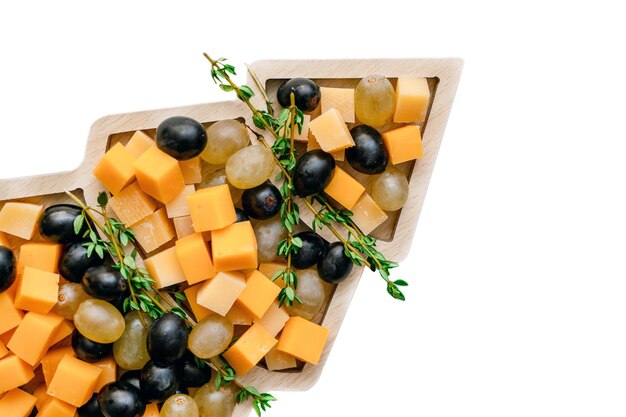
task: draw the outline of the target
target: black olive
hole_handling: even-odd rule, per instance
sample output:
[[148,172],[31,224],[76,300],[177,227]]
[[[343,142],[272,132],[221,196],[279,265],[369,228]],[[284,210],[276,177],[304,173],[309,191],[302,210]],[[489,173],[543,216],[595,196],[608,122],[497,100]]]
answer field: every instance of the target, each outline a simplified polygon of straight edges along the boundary
[[181,362],[180,365],[182,377],[182,384],[186,387],[200,387],[210,381],[211,377],[211,368],[207,365],[199,367],[193,355],[189,353],[185,357]]
[[134,386],[138,389],[140,390],[141,384],[140,385],[141,371],[139,370],[133,370],[125,372],[122,376],[120,376],[118,380],[126,382]]
[[293,178],[295,190],[298,196],[304,197],[319,193],[324,190],[331,180],[335,165],[335,160],[330,154],[318,149],[306,152],[297,162],[294,171]]
[[105,344],[96,342],[89,339],[82,335],[78,330],[74,330],[72,336],[71,344],[76,356],[80,359],[86,362],[96,362],[110,355],[114,344]]
[[66,204],[57,204],[49,207],[45,209],[39,219],[39,231],[42,236],[48,240],[60,243],[78,242],[83,240],[83,235],[88,228],[87,221],[85,220],[78,234],[75,233],[74,224],[75,218],[82,214],[82,209],[76,205]]
[[321,100],[320,87],[313,81],[306,78],[294,78],[285,82],[278,88],[277,95],[277,99],[281,106],[285,108],[290,107],[290,92],[294,93],[295,104],[297,108],[304,112],[311,112],[317,108]]
[[166,313],[152,323],[148,332],[147,343],[148,352],[152,360],[161,364],[172,363],[182,358],[186,351],[188,339],[188,327],[185,321],[179,316],[173,313]]
[[81,282],[83,277],[89,268],[102,265],[105,263],[105,259],[99,257],[99,256],[94,250],[88,257],[88,249],[82,244],[84,243],[76,242],[65,246],[62,254],[59,260],[59,272],[66,280],[77,283]]
[[141,391],[143,399],[148,402],[157,402],[164,401],[171,396],[175,394],[181,382],[180,373],[177,367],[177,364],[159,365],[153,361],[149,361],[143,368],[141,372]]
[[145,411],[146,405],[142,399],[140,391],[132,385],[122,381],[117,381],[106,385],[101,389],[98,395],[98,401],[100,408],[105,416],[110,417],[142,417]]
[[15,282],[16,276],[16,267],[15,269],[16,259],[14,253],[8,248],[0,245],[0,292],[7,290]]
[[87,403],[77,409],[78,415],[80,417],[105,417],[100,409],[98,402],[98,394],[95,392]]
[[298,269],[308,269],[315,265],[319,260],[325,256],[328,249],[328,242],[316,233],[310,231],[306,231],[295,234],[294,237],[299,237],[302,241],[302,246],[297,253],[292,253],[291,258],[292,266]]
[[248,221],[249,219],[249,218],[246,214],[243,209],[237,208],[235,208],[236,214],[236,223],[239,222]]
[[187,160],[197,156],[203,151],[207,143],[207,138],[206,131],[202,124],[193,119],[182,116],[175,116],[167,119],[159,124],[156,134],[156,142],[159,149],[178,160]]
[[317,266],[320,277],[325,281],[332,284],[337,284],[346,279],[352,270],[353,264],[351,260],[344,254],[344,245],[340,242],[335,242],[329,245],[327,254],[319,261]]
[[353,147],[346,149],[345,154],[346,159],[352,168],[362,173],[371,175],[383,173],[388,164],[389,157],[388,152],[381,135],[376,129],[367,125],[359,125],[349,130],[355,143]]
[[118,298],[126,292],[128,288],[128,283],[119,270],[107,265],[103,265],[89,268],[82,279],[83,287],[86,293],[96,298],[111,301]]
[[241,200],[244,212],[246,213],[248,217],[259,220],[266,220],[278,214],[283,201],[283,199],[278,188],[270,183],[264,183],[256,187],[244,190]]

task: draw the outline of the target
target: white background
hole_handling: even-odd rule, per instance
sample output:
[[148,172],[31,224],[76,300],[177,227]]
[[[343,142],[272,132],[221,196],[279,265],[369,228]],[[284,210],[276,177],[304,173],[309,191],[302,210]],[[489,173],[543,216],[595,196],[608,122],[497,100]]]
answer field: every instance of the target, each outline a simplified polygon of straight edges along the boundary
[[250,9],[243,2],[75,1],[1,1],[0,7],[0,178],[72,169],[82,160],[88,129],[96,118],[109,114],[227,99],[210,81],[202,51],[230,57],[237,66],[262,58],[463,57],[465,68],[410,255],[395,275],[411,282],[404,305],[389,299],[378,276],[366,272],[322,377],[316,387],[307,393],[282,393],[270,416],[371,415],[404,416],[621,416],[626,415],[626,280],[625,118],[626,70],[624,13],[605,2],[519,2],[407,2],[325,2],[258,2]]

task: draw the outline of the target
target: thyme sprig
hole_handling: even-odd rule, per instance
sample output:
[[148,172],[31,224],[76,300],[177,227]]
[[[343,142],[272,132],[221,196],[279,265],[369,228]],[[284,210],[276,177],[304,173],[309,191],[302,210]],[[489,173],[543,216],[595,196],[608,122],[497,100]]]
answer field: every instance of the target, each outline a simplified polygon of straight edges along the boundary
[[[376,240],[362,232],[351,220],[349,211],[345,210],[340,211],[333,208],[323,197],[318,195],[309,200],[301,199],[305,205],[314,216],[313,225],[314,230],[326,226],[344,246],[344,253],[357,266],[367,266],[373,271],[377,271],[386,283],[387,292],[395,299],[405,301],[405,297],[399,287],[408,286],[407,282],[403,280],[390,280],[390,270],[398,266],[397,263],[387,260],[384,255],[375,248]],[[283,109],[277,120],[270,112],[256,108],[251,101],[254,94],[250,87],[244,85],[238,86],[232,79],[230,75],[236,75],[235,68],[226,62],[226,58],[213,59],[205,52],[204,57],[211,63],[211,73],[213,80],[223,91],[234,91],[239,99],[245,103],[252,113],[252,119],[255,126],[260,129],[269,131],[275,142],[282,141],[279,131],[281,115],[285,114]],[[281,170],[280,176],[291,181],[291,176],[281,161],[280,157],[274,154],[275,161]],[[270,110],[271,103],[263,87],[254,74],[252,77],[258,88],[262,93]],[[258,140],[269,149],[273,151],[273,148],[261,134],[255,133]],[[341,226],[348,232],[348,239],[344,238],[336,228],[335,223]],[[313,204],[316,200],[322,206],[318,211]]]

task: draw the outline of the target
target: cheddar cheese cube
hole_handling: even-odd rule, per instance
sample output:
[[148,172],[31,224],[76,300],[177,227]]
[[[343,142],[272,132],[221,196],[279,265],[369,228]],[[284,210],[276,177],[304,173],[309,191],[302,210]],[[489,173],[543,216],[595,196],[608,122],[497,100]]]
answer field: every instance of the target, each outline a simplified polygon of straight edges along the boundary
[[175,251],[187,281],[191,285],[206,280],[215,276],[215,272],[208,243],[204,239],[202,233],[195,233],[176,241]]
[[151,277],[155,282],[154,287],[158,289],[184,282],[186,278],[183,270],[177,255],[175,247],[171,247],[145,260],[145,265]]
[[195,233],[191,216],[186,216],[182,217],[178,217],[173,219],[174,226],[176,233],[177,238],[180,239],[189,235]]
[[177,160],[155,147],[151,147],[135,160],[134,167],[138,183],[141,189],[147,194],[163,203],[167,203],[174,199],[183,189],[185,185],[181,170]]
[[305,362],[314,364],[318,364],[325,346],[329,331],[325,328],[301,317],[296,316],[289,319],[284,328],[278,342],[277,350],[291,355]]
[[338,88],[320,87],[321,103],[321,110],[322,114],[334,108],[339,111],[345,123],[355,123],[355,96],[354,89],[346,88]]
[[190,215],[189,204],[187,200],[187,197],[195,192],[195,185],[186,185],[183,189],[173,200],[166,204],[166,209],[168,217],[171,218],[181,217]]
[[237,374],[241,376],[246,374],[275,346],[278,341],[267,332],[262,326],[255,324],[248,329],[229,349],[224,352],[223,356],[233,368]]
[[185,295],[188,301],[190,307],[195,317],[196,321],[200,321],[204,318],[214,313],[214,312],[198,304],[198,292],[203,284],[197,284],[192,286],[191,286],[184,290]]
[[389,161],[395,165],[404,162],[417,159],[423,157],[423,151],[420,127],[416,125],[409,125],[388,131],[382,134],[383,140],[387,148],[389,155]]
[[[155,403],[150,403],[146,405],[146,408],[144,413],[142,417],[160,417],[160,412],[157,404]],[[191,393],[190,391],[190,395],[192,395]]]
[[152,252],[173,239],[175,235],[175,231],[172,222],[167,216],[165,208],[161,208],[137,223],[130,228],[134,231],[136,240],[146,253]]
[[35,407],[40,411],[42,410],[43,406],[48,400],[50,398],[51,398],[47,393],[47,387],[45,383],[40,383],[35,389],[33,393],[33,395],[36,399]]
[[13,329],[8,331],[2,334],[0,334],[0,341],[6,345],[8,343],[15,332],[16,330],[16,328]]
[[84,405],[92,396],[95,387],[102,372],[102,369],[96,366],[80,360],[74,357],[66,355],[60,362],[48,387],[48,394],[53,397],[77,407]]
[[126,145],[126,149],[136,158],[140,156],[147,150],[152,147],[156,147],[156,142],[148,135],[142,131],[136,131],[130,139]]
[[426,115],[430,100],[430,93],[427,78],[398,77],[396,87],[396,101],[394,117],[394,122],[399,123],[421,122],[425,121]]
[[196,157],[188,160],[179,161],[179,165],[182,173],[185,184],[197,184],[201,182],[202,178],[201,161],[200,157]]
[[216,271],[229,271],[249,269],[256,269],[258,265],[258,254],[257,243],[254,231],[249,221],[245,221],[232,224],[224,229],[216,230],[212,231],[212,250],[214,267]]
[[43,406],[39,413],[38,412],[37,417],[75,417],[77,407],[56,398],[49,398]]
[[297,128],[294,134],[294,139],[295,141],[304,142],[308,142],[309,138],[309,124],[311,120],[311,116],[307,114],[306,113],[303,117],[302,129],[300,132]]
[[46,315],[33,312],[29,312],[25,316],[8,343],[7,346],[9,350],[31,366],[37,365],[41,360],[45,354],[55,333],[58,329],[63,321],[62,317],[51,313]]
[[75,352],[71,346],[62,347],[49,350],[44,356],[41,361],[41,365],[42,371],[46,385],[49,385],[59,364],[64,357],[67,356],[76,357]]
[[136,157],[120,143],[117,143],[107,151],[100,161],[93,170],[93,174],[104,186],[108,190],[114,195],[118,193],[135,179],[135,170],[134,165]]
[[262,318],[253,320],[254,322],[263,326],[272,336],[276,337],[284,327],[286,323],[290,317],[284,307],[279,307],[278,302],[273,302],[265,313]]
[[351,147],[355,145],[354,141],[346,125],[340,112],[336,109],[332,108],[311,121],[309,125],[311,132],[323,151],[330,152],[334,152]]
[[295,357],[286,353],[280,351],[274,346],[265,356],[265,360],[268,370],[272,371],[276,371],[294,368],[298,365]]
[[35,204],[16,202],[7,202],[0,210],[0,232],[2,232],[28,240],[33,237],[37,229],[38,218],[43,210],[43,206]]
[[22,274],[25,266],[36,268],[45,271],[53,273],[58,273],[58,263],[64,246],[61,244],[49,242],[29,242],[23,244],[20,249],[19,259],[17,265],[17,273]]
[[282,289],[263,274],[256,269],[246,274],[246,285],[244,290],[239,296],[237,300],[237,305],[254,318],[262,318],[274,301]]
[[216,276],[203,283],[199,289],[197,295],[197,303],[201,306],[206,308],[220,315],[225,316],[231,308],[246,286],[245,277],[241,272],[218,272]]
[[49,346],[51,347],[68,337],[73,333],[74,327],[73,321],[69,320],[63,320],[59,327],[54,334],[50,342]]
[[59,284],[59,275],[54,273],[48,272],[27,266],[23,270],[22,276],[17,285],[15,296],[15,306],[20,309],[37,313],[44,314],[48,313],[57,302],[58,298]]
[[232,324],[236,325],[249,326],[253,324],[253,320],[252,316],[241,308],[236,304],[234,304],[225,316]]
[[0,293],[0,334],[4,334],[9,331],[17,327],[21,322],[23,318],[23,312],[17,308],[15,306],[13,298],[7,291]]
[[134,182],[122,190],[116,195],[109,199],[109,206],[113,211],[120,221],[129,227],[144,219],[156,211],[157,206],[155,201],[141,190],[137,182]]
[[200,232],[211,231],[224,228],[233,224],[236,220],[236,214],[228,184],[223,184],[216,186],[208,187],[197,191],[191,195],[187,197],[187,199],[195,231]]
[[358,226],[365,235],[368,235],[375,229],[387,220],[388,216],[375,202],[367,193],[364,193],[359,200],[353,207],[351,210],[353,214],[351,218],[354,223]]
[[365,191],[365,187],[359,182],[342,169],[339,167],[335,167],[331,181],[324,190],[325,193],[347,209],[351,210]]
[[28,364],[15,355],[10,355],[0,359],[0,392],[5,392],[19,387],[27,383],[34,378],[33,368]]
[[[307,152],[313,150],[318,149],[322,149],[315,137],[312,133],[309,133],[308,141],[307,146]],[[343,161],[345,160],[345,148],[334,152],[330,152],[331,156],[336,160]]]
[[5,344],[1,341],[0,342],[0,359],[8,355],[9,353],[8,349],[7,349]]
[[99,367],[102,371],[96,383],[94,388],[94,392],[99,392],[105,385],[116,381],[116,374],[117,366],[114,358],[111,356],[101,360],[92,364]]
[[0,416],[5,417],[28,417],[35,406],[37,400],[36,397],[20,389],[13,389],[5,394],[0,400]]

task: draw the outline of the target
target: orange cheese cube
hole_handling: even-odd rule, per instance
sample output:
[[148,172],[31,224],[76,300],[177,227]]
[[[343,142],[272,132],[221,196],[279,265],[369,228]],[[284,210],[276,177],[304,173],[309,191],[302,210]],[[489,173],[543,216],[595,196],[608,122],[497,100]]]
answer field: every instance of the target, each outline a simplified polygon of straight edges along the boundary
[[166,204],[166,209],[168,217],[171,218],[181,217],[190,215],[189,204],[187,200],[187,197],[195,192],[195,185],[186,185],[183,189],[173,200]]
[[141,190],[137,182],[134,182],[125,188],[116,195],[109,199],[109,206],[121,222],[128,226],[132,226],[141,220],[146,218],[156,210],[157,206],[153,199]]
[[23,274],[17,285],[15,297],[15,306],[20,309],[34,312],[42,314],[47,314],[58,301],[59,281],[59,275],[54,273],[44,271],[26,266],[24,269]]
[[383,140],[387,148],[389,155],[389,161],[395,165],[404,162],[417,159],[423,157],[423,151],[420,127],[416,125],[409,125],[388,131],[382,134]]
[[246,274],[246,285],[244,290],[239,296],[237,300],[237,305],[251,316],[260,319],[265,314],[282,289],[263,274],[256,269]]
[[17,273],[22,274],[25,266],[36,268],[47,272],[58,273],[58,264],[64,245],[50,242],[29,242],[21,245],[19,258],[17,266]]
[[328,329],[312,322],[301,317],[291,317],[286,324],[280,337],[277,347],[279,351],[289,354],[303,361],[318,365],[320,359],[329,333]]
[[365,191],[365,187],[341,168],[339,167],[335,167],[331,181],[324,190],[325,193],[347,209],[351,210]]
[[201,160],[199,156],[188,160],[179,161],[179,165],[184,179],[185,184],[196,184],[202,182]]
[[58,329],[63,321],[62,317],[52,313],[45,315],[33,312],[29,312],[24,317],[22,321],[11,338],[7,346],[13,353],[32,366],[38,364],[45,354],[55,333]]
[[13,329],[0,335],[0,341],[6,345],[8,343],[15,332],[16,330],[16,328]]
[[36,400],[35,407],[40,411],[42,410],[43,406],[48,400],[50,398],[51,398],[47,393],[47,388],[46,384],[42,383],[37,386],[33,393],[33,394],[36,398]]
[[305,114],[303,118],[302,130],[300,132],[297,128],[294,134],[294,139],[295,141],[304,142],[308,142],[309,138],[309,124],[311,120],[311,119],[310,115],[306,114]]
[[9,352],[5,345],[1,340],[0,343],[0,359],[8,355],[9,353]]
[[99,392],[103,386],[112,382],[116,381],[116,375],[117,365],[113,357],[111,356],[109,357],[92,364],[103,370],[99,377],[94,388],[94,392]]
[[400,123],[421,122],[425,121],[426,115],[430,100],[430,93],[427,78],[398,77],[396,87],[396,101],[394,117],[394,123]]
[[238,272],[219,272],[216,276],[202,284],[197,293],[197,304],[223,316],[226,315],[245,288],[246,284],[244,275]]
[[191,216],[185,216],[183,217],[174,218],[173,221],[176,233],[177,238],[180,239],[189,235],[195,233]]
[[126,149],[136,158],[140,156],[147,150],[152,147],[156,147],[156,142],[148,135],[142,131],[136,131],[130,139],[126,145]]
[[[322,149],[315,137],[312,133],[309,133],[308,141],[307,146],[307,151],[310,151],[316,149]],[[345,148],[334,152],[330,152],[330,153],[336,161],[337,160],[341,161],[345,160]]]
[[309,126],[311,132],[322,149],[327,152],[332,152],[337,151],[351,147],[355,145],[352,137],[346,125],[340,112],[336,109],[332,108],[310,122]]
[[73,321],[69,320],[63,320],[61,324],[57,330],[54,334],[50,342],[49,347],[51,347],[56,344],[60,342],[71,335],[75,327],[74,326]]
[[66,346],[58,348],[49,350],[44,356],[41,361],[42,372],[47,386],[49,385],[59,364],[64,357],[67,356],[76,357],[75,352],[71,346]]
[[273,302],[265,313],[262,318],[253,320],[254,322],[263,326],[268,332],[270,334],[275,337],[284,327],[286,323],[290,317],[284,307],[279,307],[278,302]]
[[19,389],[13,389],[5,394],[0,400],[0,416],[5,417],[28,417],[35,406],[37,399],[35,396],[31,395],[26,392]]
[[25,362],[15,355],[10,355],[1,359],[0,360],[0,392],[5,392],[21,386],[27,383],[34,378],[33,368]]
[[265,356],[265,360],[268,370],[273,371],[283,370],[288,369],[295,368],[297,364],[296,358],[286,353],[280,351],[274,346]]
[[232,324],[236,325],[249,326],[253,324],[253,319],[250,314],[243,310],[236,304],[234,304],[225,316]]
[[37,228],[38,219],[43,210],[43,206],[35,204],[15,202],[7,202],[0,210],[0,232],[2,232],[28,240],[33,237]]
[[233,368],[237,374],[241,376],[247,373],[275,346],[278,341],[267,332],[262,326],[255,324],[248,329],[229,349],[224,352],[223,356]]
[[4,334],[13,329],[17,327],[21,322],[23,318],[23,312],[15,307],[14,301],[12,297],[7,291],[0,293],[0,334]]
[[224,228],[232,224],[236,221],[236,214],[228,184],[223,184],[216,186],[208,187],[197,191],[191,195],[187,197],[194,228],[198,232],[211,231]]
[[250,269],[256,269],[258,265],[258,254],[257,243],[254,231],[249,221],[245,221],[232,224],[224,229],[216,230],[212,232],[212,250],[214,267],[216,271],[228,271]]
[[199,305],[197,301],[198,299],[198,292],[203,284],[198,284],[189,287],[186,289],[184,291],[186,297],[197,322],[201,321],[204,318],[214,313],[214,312],[204,307]]
[[160,417],[160,414],[157,403],[150,403],[146,405],[146,408],[144,413],[142,417]]
[[66,355],[60,362],[48,387],[48,395],[68,403],[76,407],[82,406],[91,398],[95,387],[102,372],[101,368],[68,355]]
[[144,192],[163,203],[167,203],[174,199],[183,189],[185,185],[181,170],[177,160],[155,147],[151,147],[142,154],[135,162],[134,166],[139,185]]
[[77,407],[76,407],[56,398],[49,398],[43,406],[39,413],[38,412],[37,417],[75,417]]
[[108,190],[114,195],[118,193],[135,179],[135,170],[134,165],[136,157],[120,143],[117,143],[107,151],[100,161],[93,170],[93,174],[104,186]]
[[11,248],[8,238],[5,233],[1,232],[0,233],[0,246],[5,246],[3,247]]
[[172,223],[168,217],[164,208],[163,207],[137,223],[131,228],[135,233],[136,241],[139,243],[146,253],[152,252],[160,247],[174,238],[175,232]]
[[365,235],[368,235],[375,229],[387,220],[388,216],[375,202],[367,193],[364,193],[359,200],[353,207],[351,210],[353,214],[351,218],[354,223],[360,228]]
[[202,233],[195,233],[176,241],[175,251],[187,281],[191,285],[213,277],[215,273],[208,244],[204,239]]
[[155,282],[154,287],[158,289],[166,287],[186,281],[185,275],[176,253],[176,247],[171,247],[145,260],[145,265],[151,277]]
[[336,88],[320,87],[321,103],[321,112],[324,113],[332,109],[337,109],[343,118],[345,123],[355,123],[355,96],[354,89],[344,88]]

